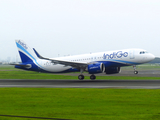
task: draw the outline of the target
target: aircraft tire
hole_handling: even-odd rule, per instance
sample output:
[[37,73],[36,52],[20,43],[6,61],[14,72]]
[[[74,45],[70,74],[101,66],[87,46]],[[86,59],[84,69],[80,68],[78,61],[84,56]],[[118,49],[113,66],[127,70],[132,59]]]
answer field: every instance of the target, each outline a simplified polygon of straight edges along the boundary
[[95,80],[96,78],[96,76],[95,75],[91,75],[90,78],[91,80]]
[[138,74],[138,71],[134,71],[134,74]]
[[84,75],[79,75],[78,78],[79,80],[83,80],[84,79]]

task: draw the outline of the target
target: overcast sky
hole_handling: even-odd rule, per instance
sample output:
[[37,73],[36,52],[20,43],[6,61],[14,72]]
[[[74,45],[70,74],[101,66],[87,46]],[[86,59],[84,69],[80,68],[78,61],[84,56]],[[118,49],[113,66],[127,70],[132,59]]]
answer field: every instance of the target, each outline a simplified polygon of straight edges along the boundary
[[17,48],[15,44],[15,39],[21,39],[27,43],[31,47],[36,48],[39,53],[46,57],[53,57],[68,55],[73,55],[94,52],[100,52],[104,51],[124,49],[129,48],[142,48],[152,53],[156,56],[160,56],[160,0],[0,0],[0,60],[10,57],[14,60],[18,55]]

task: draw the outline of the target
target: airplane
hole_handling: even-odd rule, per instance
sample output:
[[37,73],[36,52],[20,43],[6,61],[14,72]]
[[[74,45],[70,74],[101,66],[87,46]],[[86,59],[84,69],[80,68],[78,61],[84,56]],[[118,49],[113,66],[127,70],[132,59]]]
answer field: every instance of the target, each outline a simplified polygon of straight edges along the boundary
[[11,64],[16,66],[15,67],[15,68],[32,71],[42,72],[49,73],[55,73],[76,72],[80,72],[80,74],[78,77],[79,80],[83,80],[84,78],[83,72],[86,71],[90,74],[91,74],[90,78],[91,80],[95,80],[96,78],[95,74],[101,73],[112,74],[120,73],[121,69],[121,67],[129,66],[133,66],[134,68],[134,74],[138,74],[138,72],[136,69],[136,65],[137,65],[149,62],[155,59],[155,56],[152,54],[143,49],[125,49],[121,50],[109,51],[94,53],[78,55],[68,56],[64,57],[50,58],[46,58],[41,56],[34,48],[32,50],[24,41],[20,40],[16,40],[16,43],[19,53],[22,63],[16,64]]

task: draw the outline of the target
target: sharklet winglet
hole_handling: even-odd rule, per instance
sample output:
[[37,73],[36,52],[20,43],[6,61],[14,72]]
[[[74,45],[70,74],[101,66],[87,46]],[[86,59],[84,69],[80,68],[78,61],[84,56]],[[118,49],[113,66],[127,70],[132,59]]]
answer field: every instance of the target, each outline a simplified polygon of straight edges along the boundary
[[33,49],[38,58],[43,59],[50,60],[50,59],[42,57],[35,49],[34,47]]

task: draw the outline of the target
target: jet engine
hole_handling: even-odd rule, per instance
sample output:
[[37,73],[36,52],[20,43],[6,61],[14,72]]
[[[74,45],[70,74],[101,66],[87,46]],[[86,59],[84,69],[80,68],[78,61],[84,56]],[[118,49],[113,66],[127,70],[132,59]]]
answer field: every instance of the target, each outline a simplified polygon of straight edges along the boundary
[[89,74],[93,74],[105,72],[105,65],[102,63],[96,63],[88,65],[88,70]]
[[107,73],[105,74],[113,74],[120,73],[120,69],[121,71],[120,67],[109,67],[111,68],[106,68],[105,72]]

